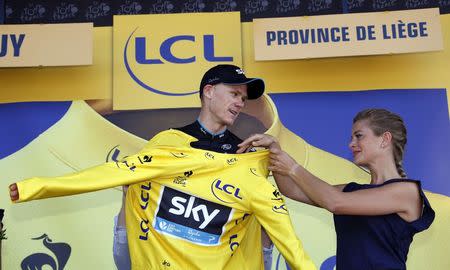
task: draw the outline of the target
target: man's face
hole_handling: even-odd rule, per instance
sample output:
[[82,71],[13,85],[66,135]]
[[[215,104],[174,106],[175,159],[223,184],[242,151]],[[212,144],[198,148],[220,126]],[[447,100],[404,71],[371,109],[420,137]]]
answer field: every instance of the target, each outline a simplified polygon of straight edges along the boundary
[[232,125],[245,105],[247,98],[247,85],[232,85],[219,84],[212,86],[211,96],[210,111],[215,119],[219,124],[228,126]]

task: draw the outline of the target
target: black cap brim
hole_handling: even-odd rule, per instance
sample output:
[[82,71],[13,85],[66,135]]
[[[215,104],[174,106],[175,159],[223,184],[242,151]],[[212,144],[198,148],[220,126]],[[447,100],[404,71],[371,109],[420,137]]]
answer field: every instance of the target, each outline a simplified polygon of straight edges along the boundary
[[226,82],[222,82],[223,84],[230,85],[243,85],[243,84],[247,85],[247,95],[249,100],[256,99],[260,97],[264,92],[265,88],[265,84],[263,80],[259,78],[247,78],[239,82],[235,81],[231,83]]

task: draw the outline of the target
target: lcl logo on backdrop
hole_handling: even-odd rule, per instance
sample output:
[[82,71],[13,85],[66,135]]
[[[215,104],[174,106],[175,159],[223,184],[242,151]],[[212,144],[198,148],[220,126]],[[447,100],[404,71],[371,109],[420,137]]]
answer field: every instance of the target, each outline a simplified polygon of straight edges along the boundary
[[[125,45],[123,56],[124,56],[124,63],[128,73],[135,82],[143,88],[158,94],[173,96],[181,96],[194,94],[198,92],[197,90],[180,93],[169,92],[171,90],[163,90],[157,89],[151,86],[151,82],[146,83],[144,79],[138,77],[130,66],[127,53],[129,49],[130,40],[134,37],[134,48],[136,64],[143,65],[181,64],[186,64],[195,63],[198,57],[202,57],[209,62],[233,62],[233,56],[219,56],[215,55],[215,35],[208,34],[203,36],[201,41],[194,35],[178,35],[169,37],[160,44],[151,44],[151,36],[133,36],[137,29],[135,29],[130,35]],[[177,55],[173,52],[173,48],[180,46],[184,46],[189,47],[188,43],[192,46],[202,46],[203,50],[203,56],[192,54],[186,57],[186,56]],[[161,57],[151,58],[150,55],[158,55],[158,50]]]
[[240,66],[242,62],[241,35],[241,26],[239,12],[226,12],[222,13],[190,13],[114,16],[114,66],[113,73],[114,87],[113,91],[114,109],[137,109],[194,107],[198,107],[198,88],[202,76],[207,69],[218,64],[234,64]]

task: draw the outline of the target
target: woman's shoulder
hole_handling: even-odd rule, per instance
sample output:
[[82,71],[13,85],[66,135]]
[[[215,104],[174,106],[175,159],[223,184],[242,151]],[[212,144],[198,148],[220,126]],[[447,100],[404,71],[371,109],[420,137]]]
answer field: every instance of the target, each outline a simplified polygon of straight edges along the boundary
[[396,179],[392,179],[388,180],[378,186],[385,188],[383,189],[389,189],[400,195],[407,196],[411,198],[409,199],[417,199],[417,200],[424,196],[424,194],[421,186],[421,182],[418,180],[406,178],[400,178]]
[[381,188],[387,191],[413,196],[419,198],[419,196],[423,196],[423,192],[421,187],[421,183],[419,180],[403,178],[396,178],[394,179],[390,179],[380,184],[372,184],[368,183],[364,184],[353,182],[346,184],[343,189],[344,192],[348,192],[365,189]]

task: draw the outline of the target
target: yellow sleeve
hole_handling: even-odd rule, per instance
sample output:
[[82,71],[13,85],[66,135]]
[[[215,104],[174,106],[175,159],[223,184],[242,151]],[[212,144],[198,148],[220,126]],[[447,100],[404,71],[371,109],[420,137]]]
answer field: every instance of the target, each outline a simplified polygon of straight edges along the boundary
[[315,270],[316,268],[314,264],[303,248],[301,241],[298,238],[293,228],[289,214],[283,199],[278,189],[273,186],[268,182],[265,182],[264,185],[259,185],[258,189],[255,189],[254,196],[251,201],[250,207],[255,214],[259,222],[264,228],[269,236],[292,269],[301,270]]
[[167,130],[159,133],[151,139],[140,153],[126,158],[119,162],[112,162],[89,168],[78,172],[56,177],[34,177],[17,183],[19,194],[19,200],[13,202],[22,202],[53,197],[66,196],[95,191],[123,185],[128,185],[137,183],[160,176],[168,177],[175,176],[186,171],[186,166],[193,166],[192,162],[190,163],[170,155],[167,149],[185,148],[194,138],[180,131],[174,130]]
[[72,195],[105,189],[117,186],[133,184],[160,177],[170,178],[183,173],[188,168],[196,167],[201,167],[203,163],[190,159],[189,163],[182,159],[174,157],[167,151],[163,149],[155,149],[152,151],[142,153],[128,157],[119,162],[110,162],[74,173],[56,177],[36,177],[21,181],[17,183],[20,199],[14,202],[21,202],[54,197]]

